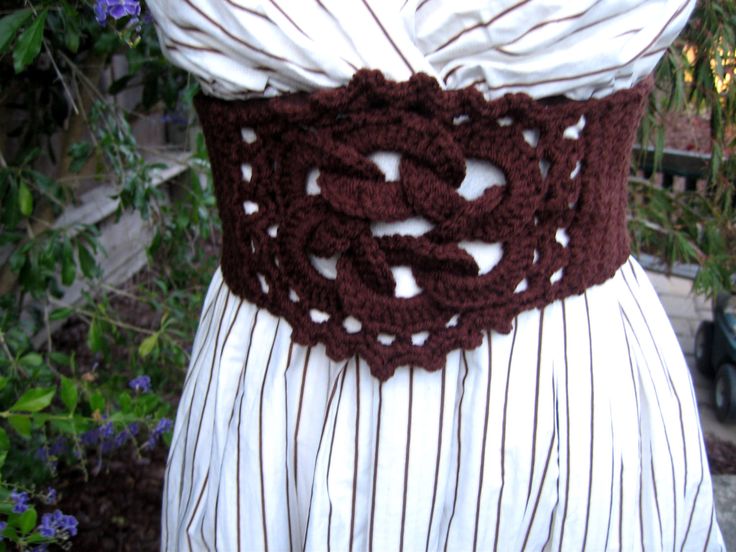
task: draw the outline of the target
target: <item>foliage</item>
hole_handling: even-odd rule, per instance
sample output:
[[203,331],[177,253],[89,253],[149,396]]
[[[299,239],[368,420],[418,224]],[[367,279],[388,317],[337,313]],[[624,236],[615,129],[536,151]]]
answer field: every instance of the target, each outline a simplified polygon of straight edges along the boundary
[[650,251],[670,264],[677,262],[698,263],[699,271],[694,284],[695,290],[713,296],[724,290],[736,290],[736,193],[736,85],[734,71],[736,67],[736,1],[700,0],[678,41],[670,47],[658,69],[656,77],[657,86],[641,129],[643,142],[654,142],[660,160],[665,140],[663,121],[669,111],[686,111],[695,115],[703,114],[710,118],[712,152],[708,167],[706,192],[674,192],[661,189],[641,179],[632,179],[633,196],[631,228],[635,249]]
[[[53,542],[68,547],[79,528],[72,512],[63,512],[56,505],[63,496],[55,491],[73,469],[89,477],[101,471],[113,455],[123,455],[138,463],[158,442],[170,439],[172,408],[170,398],[181,384],[207,277],[216,259],[200,246],[215,237],[214,199],[208,178],[208,164],[201,136],[196,140],[188,177],[170,197],[151,182],[157,168],[134,138],[131,125],[144,116],[163,118],[165,113],[189,113],[196,88],[187,77],[164,61],[154,30],[137,0],[38,0],[5,2],[0,10],[0,163],[0,552],[8,547],[43,550]],[[58,216],[77,201],[81,187],[92,179],[115,182],[119,216],[126,211],[136,211],[154,227],[154,239],[147,253],[156,260],[144,281],[134,288],[113,289],[101,280],[99,228],[95,225],[58,226]],[[67,350],[51,331],[59,322],[86,327],[84,346]],[[128,71],[101,89],[101,76],[113,56],[124,57]],[[119,311],[122,298],[147,314],[153,325],[140,325]],[[141,98],[131,111],[123,109],[115,97],[137,87]],[[70,305],[62,302],[66,288],[82,284],[84,302]]]

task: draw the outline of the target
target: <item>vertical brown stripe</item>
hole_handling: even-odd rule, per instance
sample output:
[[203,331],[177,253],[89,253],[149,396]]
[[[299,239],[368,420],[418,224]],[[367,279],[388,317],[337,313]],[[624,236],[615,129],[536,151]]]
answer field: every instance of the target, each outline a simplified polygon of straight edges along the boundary
[[[657,387],[647,363],[645,361],[646,372],[651,382],[660,419],[667,446],[668,453],[670,460],[673,498],[674,498],[676,486],[676,479],[674,458],[668,432],[668,425],[665,421],[658,392]],[[643,358],[645,358],[643,354],[643,349],[636,332],[625,310],[621,311],[631,330],[633,336],[638,346]],[[677,499],[673,500],[674,517],[673,529],[675,537],[673,541],[676,541],[677,525]],[[660,366],[663,370],[667,370],[662,364],[662,360],[657,348],[657,353],[660,360]],[[637,302],[637,305],[643,318],[643,312]],[[651,451],[651,439],[650,441],[650,453]],[[657,506],[659,515],[659,503]],[[660,518],[660,529],[661,527],[661,516]]]
[[561,524],[561,530],[559,546],[559,550],[564,550],[564,544],[565,526],[567,518],[570,494],[570,416],[569,377],[568,346],[568,341],[566,321],[566,314],[565,301],[562,301],[563,331],[563,350],[565,369],[565,400],[566,422],[566,474],[564,498],[565,502]]
[[613,442],[614,444],[613,419],[613,414],[610,410],[610,405],[609,408],[609,417],[611,443],[611,447],[610,451],[611,455],[611,482],[609,492],[609,513],[606,534],[605,545],[605,549],[609,550],[609,541],[613,510],[613,501],[615,481],[615,464],[614,449]]
[[663,529],[662,520],[659,503],[659,499],[655,471],[653,461],[653,455],[651,447],[651,443],[650,445],[649,451],[650,455],[650,470],[652,482],[652,486],[654,493],[655,504],[656,508],[660,534],[660,543],[662,546],[663,540]]
[[[209,469],[205,476],[200,493],[199,493],[187,527],[186,534],[190,552],[192,550],[193,550],[191,538],[191,527],[194,521],[195,516],[198,510],[201,503],[202,498],[207,487],[207,483],[209,479]],[[206,547],[209,552],[209,547],[202,531],[203,523],[200,523],[200,533],[202,540]]]
[[480,464],[478,490],[476,502],[476,511],[474,527],[473,551],[477,550],[477,543],[482,494],[485,466],[486,446],[489,417],[492,371],[492,344],[490,331],[486,330],[488,342],[487,348],[488,352],[487,380],[485,409]]
[[328,512],[327,539],[327,551],[330,552],[331,548],[331,525],[333,508],[329,490],[329,482],[331,467],[331,463],[334,449],[334,445],[337,422],[338,419],[347,371],[348,362],[346,362],[341,371],[342,375],[338,400],[333,421],[332,432],[329,450],[325,484],[327,489],[327,494],[329,507]]
[[[619,502],[619,531],[618,546],[623,549],[623,517],[624,511],[623,507],[624,503],[624,464],[622,460],[620,464],[620,469]],[[643,547],[643,540],[642,545]]]
[[[684,469],[683,486],[682,496],[684,502],[687,492],[687,484],[689,471],[687,453],[686,435],[684,424],[682,404],[679,395],[678,391],[675,387],[668,367],[660,351],[650,326],[642,308],[625,274],[622,272],[623,278],[629,290],[631,297],[634,301],[640,313],[642,320],[646,327],[660,362],[660,367],[667,380],[672,396],[674,396],[678,408],[679,416],[679,421],[682,443],[682,453]],[[674,511],[673,538],[673,542],[677,542],[677,502],[674,485],[675,485],[674,461],[672,465],[673,483],[673,505]],[[668,438],[668,448],[670,448],[670,455],[673,459],[670,443]]]
[[501,513],[501,509],[505,484],[505,461],[506,457],[505,452],[507,421],[507,413],[512,361],[519,322],[517,317],[514,321],[514,329],[509,357],[506,377],[504,401],[502,428],[502,439],[500,455],[501,457],[501,485],[497,505],[497,510],[494,543],[494,552],[498,552]]
[[544,488],[544,482],[546,479],[550,463],[552,451],[554,447],[555,435],[553,431],[552,433],[545,462],[545,466],[540,481],[539,491],[536,498],[531,517],[527,530],[522,548],[522,550],[526,550],[529,538],[534,524]]
[[[185,472],[186,459],[191,459],[191,464],[189,490],[185,508],[181,510],[182,514],[189,512],[189,508],[194,490],[194,474],[197,463],[197,455],[205,413],[207,409],[213,377],[218,356],[217,351],[217,344],[219,343],[220,335],[230,295],[228,292],[218,326],[215,341],[215,345],[211,348],[212,352],[212,360],[203,402],[199,415],[194,418],[199,420],[193,450],[189,455],[185,445],[184,454],[184,462],[182,462],[182,480],[184,470]],[[180,481],[180,489],[183,489],[183,481]],[[193,417],[191,411],[189,421]]]
[[383,384],[382,380],[379,384],[378,395],[379,393],[378,406],[378,411],[376,425],[375,448],[373,466],[373,482],[369,531],[369,551],[373,550],[374,525],[376,501],[376,495],[378,472],[378,465],[380,437],[382,406],[382,388]]
[[[187,389],[188,382],[195,370],[200,357],[204,350],[208,349],[205,345],[209,337],[214,316],[214,309],[224,285],[222,280],[215,295],[206,308],[200,319],[200,327],[197,332],[201,332],[208,314],[213,313],[207,323],[207,327],[203,339],[197,345],[199,346],[195,359],[190,363],[183,389]],[[178,528],[179,520],[177,519],[177,524],[174,528],[169,528],[168,501],[168,494],[169,490],[168,486],[169,476],[173,464],[170,457],[166,467],[165,476],[165,486],[163,495],[164,497],[162,508],[162,517],[165,522],[165,527],[163,533],[163,547],[165,551],[169,546],[169,533],[174,529],[178,535]],[[180,507],[180,503],[183,493],[183,477],[185,460],[183,458],[181,462],[182,469],[180,477],[179,494],[177,501],[177,506]],[[192,416],[188,416],[186,429],[184,433],[184,448],[181,455],[186,454],[188,440],[189,424]],[[171,449],[173,452],[178,446],[178,438],[176,442],[172,444]],[[178,547],[178,536],[176,542]]]
[[[190,520],[186,531],[190,549],[192,548],[191,543],[191,529],[196,515],[207,487],[210,471],[209,467],[210,463],[208,463],[207,472],[196,501],[195,506],[190,516]],[[233,316],[220,348],[219,357],[222,360],[223,353],[228,341],[233,328],[238,318],[239,312],[243,303],[243,299],[240,299],[236,310]],[[200,521],[200,533],[202,541],[209,552],[209,548],[204,533],[204,517]],[[223,319],[224,317],[224,310],[223,312]]]
[[697,503],[699,498],[704,477],[704,460],[703,455],[704,453],[701,447],[700,462],[700,479],[697,488],[696,494],[693,500],[693,502],[686,531],[682,541],[681,551],[685,550],[685,546],[687,542],[691,528]]
[[711,518],[710,523],[707,534],[707,538],[702,551],[706,552],[708,549],[713,529],[713,523],[715,515],[715,511],[714,508],[711,514]]
[[540,378],[542,357],[543,324],[545,311],[543,308],[539,314],[538,344],[535,386],[534,418],[531,448],[531,463],[529,476],[528,489],[525,508],[525,514],[528,507],[534,478],[536,457],[536,446],[538,426]]
[[413,404],[413,383],[414,367],[410,366],[408,398],[408,418],[406,439],[404,473],[402,503],[402,513],[400,533],[400,552],[403,552],[404,546],[404,539],[407,501],[410,458],[413,412],[412,408]]
[[584,536],[582,548],[584,551],[587,543],[590,516],[591,512],[593,477],[594,453],[594,439],[595,435],[594,431],[595,423],[595,386],[593,368],[593,347],[589,305],[587,295],[585,291],[584,296],[588,333],[589,353],[590,375],[590,402],[591,406],[590,419],[590,438],[589,481]]
[[291,366],[291,362],[294,344],[292,340],[289,345],[286,364],[283,377],[284,381],[284,402],[285,408],[284,437],[285,441],[284,446],[285,487],[288,528],[289,534],[289,551],[294,550],[291,513],[290,496],[288,455],[289,441],[288,436],[289,420],[289,404],[288,383],[287,374]]
[[263,468],[263,405],[266,380],[270,369],[273,352],[278,335],[281,319],[278,317],[276,327],[274,331],[274,335],[262,381],[260,393],[259,410],[259,464],[260,480],[261,502],[261,517],[263,536],[264,548],[265,552],[268,552],[268,537],[266,517],[266,509],[265,476]]
[[[247,366],[247,361],[250,351],[250,342],[252,342],[253,333],[252,333],[255,327],[255,320],[251,332],[251,336],[243,367],[241,370],[241,375],[238,379],[238,386],[235,394],[230,416],[228,422],[228,429],[232,421],[235,410],[235,401],[239,395],[241,390],[244,377],[245,370]],[[217,527],[219,511],[219,494],[220,488],[218,481],[217,485],[217,489],[215,497],[215,502],[213,536],[213,545],[215,550],[217,550],[217,537],[218,539]],[[239,309],[243,302],[242,298],[238,308]],[[255,317],[256,321],[258,313],[256,311]],[[234,318],[237,319],[237,311]]]
[[459,487],[459,482],[461,469],[462,435],[462,409],[464,398],[466,381],[469,371],[464,351],[463,350],[462,359],[465,370],[462,383],[461,395],[458,408],[458,420],[457,443],[458,454],[457,455],[457,465],[456,469],[454,495],[452,511],[448,524],[447,529],[444,550],[447,552],[448,548],[450,532],[456,509]]
[[353,549],[353,545],[356,511],[357,487],[358,471],[360,416],[360,398],[361,394],[360,387],[360,360],[357,354],[355,359],[356,371],[356,416],[355,425],[354,448],[354,460],[353,471],[352,492],[351,515],[350,530],[349,545],[351,552]]
[[294,479],[296,491],[298,496],[298,444],[298,436],[300,428],[303,405],[304,395],[310,356],[311,352],[311,347],[308,347],[306,351],[301,383],[299,400],[293,440],[294,453],[293,457],[294,469]]
[[641,439],[641,419],[639,394],[633,367],[634,363],[632,355],[624,313],[623,307],[619,302],[619,309],[622,325],[622,329],[625,339],[633,390],[635,399],[637,420],[639,468],[639,514],[640,536],[642,547],[644,542],[643,500],[643,453]]
[[242,496],[240,487],[241,445],[241,434],[242,408],[245,397],[245,393],[244,384],[247,371],[250,354],[253,342],[254,334],[258,319],[259,309],[255,314],[250,336],[246,357],[245,364],[242,370],[240,385],[244,386],[240,400],[238,412],[237,436],[236,459],[236,508],[237,546],[238,552],[241,552],[241,530],[242,524],[241,519],[241,502]]
[[[194,370],[193,369],[197,364],[201,356],[205,351],[210,350],[209,348],[204,346],[210,334],[212,326],[212,320],[214,317],[214,307],[219,300],[220,294],[224,285],[224,280],[222,280],[215,296],[208,306],[201,318],[201,326],[203,326],[207,313],[213,313],[207,324],[207,329],[204,338],[201,343],[197,343],[198,347],[197,354],[193,361],[190,362],[190,369],[188,372],[184,382],[183,388],[186,389],[190,378]],[[197,331],[201,331],[201,328]]]
[[[340,372],[334,380],[324,415],[321,433],[317,449],[319,452],[322,447],[322,443],[327,426],[332,403],[337,389],[337,385],[340,378]],[[306,523],[304,539],[302,547],[302,551],[305,552],[307,547],[310,523],[312,505],[313,503],[315,482],[313,478],[312,482],[312,486],[310,494],[309,506]]]
[[444,418],[446,375],[448,370],[441,370],[441,375],[442,379],[441,386],[440,403],[437,435],[438,433],[437,452],[435,462],[435,471],[433,487],[433,493],[425,547],[425,552],[429,552],[429,544],[436,504],[441,455],[442,450],[443,422]]
[[634,268],[634,266],[631,260],[631,258],[630,257],[627,261],[627,263],[634,278],[638,285],[639,282],[638,277]]

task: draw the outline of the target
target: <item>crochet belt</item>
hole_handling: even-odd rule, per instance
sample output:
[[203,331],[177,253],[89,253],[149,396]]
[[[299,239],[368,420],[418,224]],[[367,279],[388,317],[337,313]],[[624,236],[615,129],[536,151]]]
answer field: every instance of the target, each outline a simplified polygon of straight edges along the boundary
[[[575,101],[559,98],[536,100],[519,93],[488,101],[474,88],[443,92],[435,80],[421,73],[402,83],[387,82],[380,72],[362,70],[343,88],[241,101],[225,101],[200,95],[195,101],[209,150],[223,232],[221,275],[232,292],[290,322],[293,340],[303,345],[324,344],[328,356],[337,362],[358,355],[369,364],[374,375],[384,381],[402,364],[433,370],[443,367],[448,351],[478,347],[485,331],[509,332],[518,313],[579,293],[610,278],[629,256],[625,213],[630,151],[652,80],[601,99]],[[487,184],[473,194],[462,193],[468,166],[492,167]],[[501,260],[482,271],[469,251],[476,245],[496,244]],[[387,178],[371,156],[380,151],[400,156],[397,178]],[[396,296],[396,269],[409,270],[417,286],[411,296]],[[393,224],[409,220],[421,231],[385,233]]]

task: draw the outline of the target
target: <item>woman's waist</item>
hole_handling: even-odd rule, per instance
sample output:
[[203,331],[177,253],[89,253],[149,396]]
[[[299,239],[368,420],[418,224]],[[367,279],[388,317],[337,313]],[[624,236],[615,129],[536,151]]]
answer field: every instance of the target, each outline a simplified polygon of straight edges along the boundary
[[420,75],[405,83],[388,83],[377,72],[361,72],[343,89],[245,102],[229,102],[199,97],[197,104],[210,151],[224,233],[222,271],[232,291],[288,320],[294,328],[294,340],[304,344],[324,343],[335,360],[360,353],[380,378],[389,377],[397,365],[410,364],[436,370],[444,364],[444,354],[455,348],[472,348],[479,343],[481,328],[509,332],[514,315],[582,291],[611,277],[629,255],[625,219],[626,187],[630,149],[649,84],[599,100],[540,102],[519,94],[488,102],[474,89],[443,93],[431,78]]

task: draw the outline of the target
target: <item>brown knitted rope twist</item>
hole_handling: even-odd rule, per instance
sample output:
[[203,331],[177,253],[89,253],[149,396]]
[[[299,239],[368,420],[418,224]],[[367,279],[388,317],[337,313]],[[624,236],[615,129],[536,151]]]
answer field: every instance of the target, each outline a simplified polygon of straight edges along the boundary
[[[303,345],[324,344],[328,356],[337,361],[360,355],[381,381],[391,376],[398,365],[410,365],[435,370],[444,366],[448,351],[479,347],[483,331],[509,332],[518,313],[583,291],[610,278],[629,255],[625,218],[626,188],[630,151],[651,81],[601,99],[578,102],[557,98],[538,102],[520,93],[487,102],[475,88],[443,92],[434,79],[420,73],[403,83],[387,82],[378,71],[359,71],[345,88],[247,101],[226,101],[200,96],[196,102],[210,154],[223,230],[222,274],[232,292],[288,321],[293,329],[292,340]],[[469,199],[459,193],[469,160],[489,163],[502,171],[506,183],[487,187],[478,198]],[[484,274],[461,243],[501,244],[502,259]],[[376,224],[420,218],[429,230],[420,235],[383,235],[375,231]],[[396,296],[392,267],[409,267],[421,292],[409,298]],[[400,153],[399,179],[390,181],[368,156],[376,152]],[[315,268],[315,257],[337,259],[335,278]],[[569,241],[558,239],[564,229]]]

